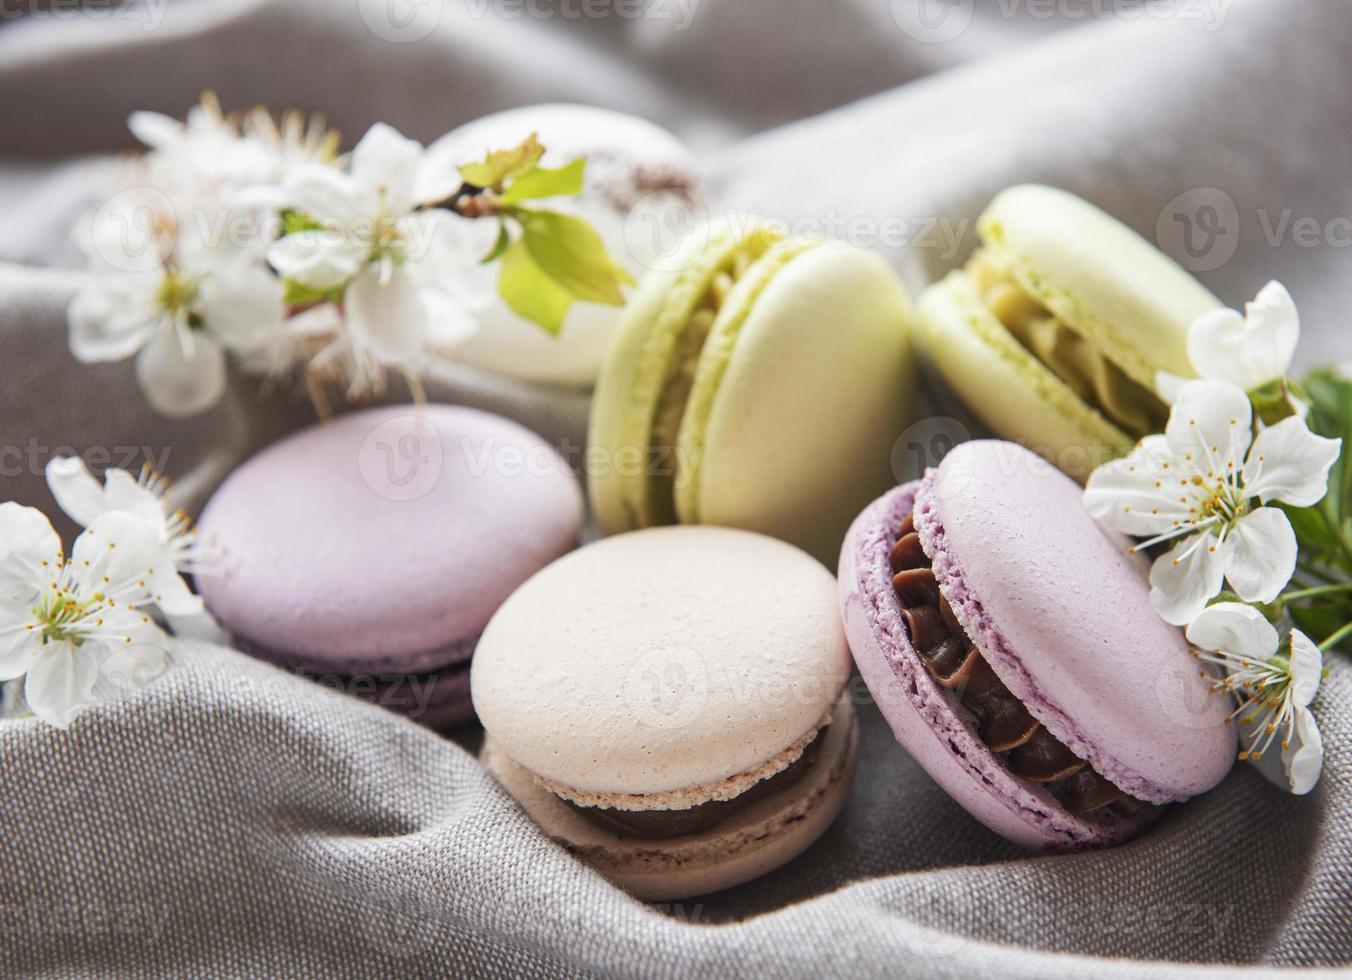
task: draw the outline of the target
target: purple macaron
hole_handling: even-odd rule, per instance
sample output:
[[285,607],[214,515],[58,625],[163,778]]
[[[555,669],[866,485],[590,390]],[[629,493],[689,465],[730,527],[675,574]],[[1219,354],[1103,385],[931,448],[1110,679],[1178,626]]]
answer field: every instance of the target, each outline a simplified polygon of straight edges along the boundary
[[1151,607],[1145,573],[1123,540],[1102,530],[1082,506],[1080,487],[1031,452],[1011,443],[985,441],[962,444],[922,481],[895,488],[858,517],[843,546],[839,578],[847,636],[859,670],[897,739],[938,783],[976,818],[1004,837],[1032,849],[1062,851],[1117,843],[1135,834],[1166,806],[1217,786],[1233,765],[1237,742],[1224,697],[1212,694],[1181,632],[1163,622]]
[[512,421],[466,407],[396,406],[351,413],[302,431],[262,451],[231,474],[210,499],[199,522],[201,538],[219,554],[217,573],[198,576],[198,587],[208,606],[241,649],[439,728],[472,718],[467,668],[480,634],[501,603],[528,577],[577,545],[584,517],[580,485],[565,461],[540,438]]

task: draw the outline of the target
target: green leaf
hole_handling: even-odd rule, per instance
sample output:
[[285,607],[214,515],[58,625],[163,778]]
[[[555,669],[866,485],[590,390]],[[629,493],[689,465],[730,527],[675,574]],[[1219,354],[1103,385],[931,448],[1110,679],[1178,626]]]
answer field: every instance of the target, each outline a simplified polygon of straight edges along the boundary
[[499,225],[499,234],[493,247],[480,261],[480,265],[488,265],[500,258],[507,249],[511,242],[510,235],[506,223],[500,220]]
[[505,182],[534,168],[546,150],[539,142],[536,133],[532,133],[527,139],[517,146],[509,149],[491,151],[482,162],[462,165],[459,169],[462,178],[471,185],[482,188],[499,188]]
[[1248,391],[1248,395],[1258,418],[1266,425],[1274,425],[1297,413],[1291,402],[1291,392],[1284,377],[1266,383]]
[[1329,548],[1329,530],[1323,515],[1317,507],[1297,508],[1278,502],[1277,506],[1284,511],[1290,520],[1297,537],[1302,546],[1318,553]]
[[343,298],[344,290],[340,288],[325,290],[316,289],[304,285],[292,279],[283,279],[283,286],[284,290],[283,299],[285,304],[289,307],[306,307],[326,302],[341,303]]
[[322,231],[326,229],[325,225],[313,218],[305,212],[293,209],[286,209],[281,215],[283,226],[282,237],[308,231]]
[[1344,540],[1352,540],[1346,536],[1346,524],[1352,517],[1352,381],[1345,380],[1331,369],[1323,369],[1312,372],[1304,379],[1303,384],[1312,406],[1308,422],[1313,431],[1328,438],[1342,438],[1343,449],[1339,463],[1330,471],[1329,494],[1323,505],[1330,523],[1329,531],[1344,530]]
[[504,251],[498,286],[500,295],[514,311],[556,336],[561,332],[567,313],[574,300],[573,294],[548,275],[535,261],[523,237],[510,244]]
[[578,158],[562,168],[552,169],[534,167],[516,176],[500,198],[503,204],[510,205],[533,199],[568,196],[576,196],[583,191],[586,162],[585,158]]
[[1352,610],[1347,603],[1324,603],[1304,606],[1292,606],[1290,612],[1295,625],[1317,643],[1332,635],[1345,624],[1352,620]]
[[621,305],[625,302],[620,286],[633,280],[611,259],[599,234],[583,219],[555,212],[518,209],[515,214],[523,228],[522,240],[531,257],[544,273],[578,299],[608,305]]

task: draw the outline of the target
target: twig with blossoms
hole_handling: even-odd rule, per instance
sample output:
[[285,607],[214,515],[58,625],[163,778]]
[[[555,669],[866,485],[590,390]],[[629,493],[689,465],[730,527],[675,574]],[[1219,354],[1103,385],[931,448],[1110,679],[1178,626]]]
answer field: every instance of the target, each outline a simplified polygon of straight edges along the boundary
[[[133,113],[130,129],[150,149],[141,160],[139,181],[82,226],[81,237],[93,274],[69,310],[71,348],[79,359],[92,362],[137,358],[137,379],[154,409],[171,416],[192,415],[214,406],[225,390],[228,364],[275,380],[302,377],[318,412],[326,414],[325,385],[343,383],[349,400],[381,393],[389,368],[403,373],[417,398],[421,392],[420,374],[478,330],[477,314],[490,300],[472,287],[474,265],[501,261],[498,291],[514,311],[557,334],[573,301],[619,305],[631,280],[586,221],[536,206],[536,201],[582,193],[585,159],[554,170],[539,166],[545,149],[531,133],[517,147],[486,151],[486,159],[448,174],[427,159],[423,146],[383,124],[374,125],[348,157],[337,156],[338,138],[316,117],[288,114],[279,126],[262,108],[237,117],[225,115],[209,95],[184,124],[152,113]],[[498,242],[488,257],[472,253],[467,223],[478,218],[499,222]]]
[[0,683],[24,678],[23,701],[40,720],[63,728],[96,705],[128,697],[158,679],[170,666],[172,644],[165,623],[175,635],[217,641],[223,635],[182,573],[211,573],[214,563],[185,516],[165,503],[166,479],[146,469],[138,479],[122,469],[109,469],[101,485],[78,458],[56,457],[47,466],[48,484],[63,511],[84,528],[67,558],[56,533],[42,511],[12,503],[0,504]]
[[[1296,793],[1308,792],[1318,779],[1323,746],[1310,706],[1322,675],[1322,653],[1352,640],[1352,454],[1345,451],[1352,434],[1352,384],[1320,371],[1300,383],[1287,376],[1299,338],[1299,318],[1288,290],[1270,282],[1243,314],[1223,310],[1201,317],[1190,330],[1189,351],[1200,380],[1160,377],[1161,392],[1173,405],[1165,433],[1145,438],[1128,457],[1106,464],[1091,475],[1085,491],[1085,506],[1106,526],[1143,540],[1131,549],[1158,551],[1150,573],[1152,603],[1165,621],[1185,627],[1201,659],[1224,671],[1215,688],[1238,701],[1235,717],[1249,730],[1241,756]],[[1279,739],[1281,767],[1273,769],[1269,749]],[[1288,640],[1281,642],[1273,622],[1287,626]],[[1308,634],[1327,637],[1316,645]]]

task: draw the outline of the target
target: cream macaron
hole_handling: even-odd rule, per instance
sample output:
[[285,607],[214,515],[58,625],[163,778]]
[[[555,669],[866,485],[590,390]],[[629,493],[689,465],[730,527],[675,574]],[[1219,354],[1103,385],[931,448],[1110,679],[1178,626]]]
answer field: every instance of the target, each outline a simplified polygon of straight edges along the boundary
[[890,462],[893,443],[912,421],[912,310],[894,270],[877,254],[832,242],[793,238],[766,224],[731,218],[697,230],[673,260],[639,284],[598,382],[590,423],[588,471],[591,500],[601,530],[612,533],[671,523],[721,525],[757,531],[791,542],[831,565],[855,513],[895,481]]
[[[676,136],[646,119],[587,105],[547,104],[514,108],[469,122],[442,137],[429,148],[430,171],[455,174],[457,166],[483,158],[491,150],[515,145],[534,132],[546,149],[543,166],[560,167],[581,156],[587,159],[585,188],[580,196],[539,201],[540,206],[584,217],[600,233],[611,255],[637,280],[654,265],[662,251],[665,227],[689,223],[688,215],[702,207],[701,177],[695,156]],[[463,277],[487,300],[476,312],[481,328],[455,350],[458,361],[528,381],[587,387],[594,382],[622,308],[579,301],[571,308],[559,336],[552,336],[512,311],[496,292],[497,265],[462,268]],[[485,254],[492,246],[498,230],[495,222],[474,222],[465,232],[481,236],[473,255]]]
[[854,769],[857,736],[854,709],[843,693],[851,668],[832,574],[799,550],[767,537],[733,529],[676,527],[641,531],[596,542],[538,572],[498,610],[479,643],[470,678],[474,703],[486,731],[481,760],[545,832],[603,875],[640,898],[655,900],[683,898],[731,887],[778,867],[802,852],[824,832],[845,804]]
[[927,290],[919,303],[925,343],[932,361],[965,402],[997,433],[1038,451],[1081,480],[1097,466],[1130,450],[1140,437],[1163,430],[1169,409],[1155,391],[1159,372],[1185,377],[1195,376],[1187,351],[1187,333],[1194,319],[1223,305],[1191,275],[1131,229],[1093,205],[1067,192],[1045,186],[1021,185],[999,193],[977,223],[982,244],[967,264]]

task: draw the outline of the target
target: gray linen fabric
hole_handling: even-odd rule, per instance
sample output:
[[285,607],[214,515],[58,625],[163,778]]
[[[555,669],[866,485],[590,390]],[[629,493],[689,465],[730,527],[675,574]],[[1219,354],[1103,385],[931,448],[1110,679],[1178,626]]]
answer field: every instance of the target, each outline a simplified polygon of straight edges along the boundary
[[[174,0],[71,15],[67,5],[0,22],[0,462],[5,497],[53,510],[40,473],[49,454],[66,448],[112,464],[148,455],[177,475],[182,500],[194,507],[240,458],[311,417],[305,401],[238,383],[218,411],[183,423],[157,418],[137,395],[129,366],[81,367],[66,352],[64,309],[79,282],[67,230],[98,192],[133,107],[180,112],[209,86],[232,108],[258,101],[326,110],[351,139],[379,118],[425,140],[484,111],[539,100],[582,100],[642,113],[675,129],[706,153],[714,200],[879,246],[917,287],[962,259],[974,216],[999,187],[1027,179],[1059,184],[1100,202],[1195,266],[1223,299],[1239,305],[1272,276],[1292,286],[1306,319],[1302,362],[1352,359],[1346,324],[1352,145],[1352,33],[1339,0],[1215,0],[1180,4],[1000,1],[961,3],[921,30],[909,0],[651,0],[646,16],[587,17],[596,4],[470,0],[448,8],[335,0]],[[97,712],[63,734],[28,720],[0,724],[0,974],[407,976],[442,975],[766,975],[1069,976],[1233,975],[1238,967],[1345,966],[1352,961],[1352,667],[1338,654],[1317,705],[1328,751],[1321,787],[1303,800],[1281,795],[1243,766],[1213,793],[1167,815],[1149,836],[1108,853],[1028,858],[968,819],[898,748],[857,684],[864,733],[859,781],[843,818],[794,865],[730,892],[663,908],[632,902],[540,837],[457,742],[223,648],[183,644],[173,674],[136,701]],[[486,406],[517,418],[564,447],[582,444],[586,394],[533,389],[451,369],[433,385],[434,398]]]

